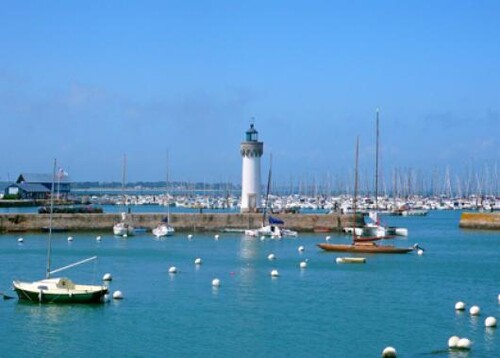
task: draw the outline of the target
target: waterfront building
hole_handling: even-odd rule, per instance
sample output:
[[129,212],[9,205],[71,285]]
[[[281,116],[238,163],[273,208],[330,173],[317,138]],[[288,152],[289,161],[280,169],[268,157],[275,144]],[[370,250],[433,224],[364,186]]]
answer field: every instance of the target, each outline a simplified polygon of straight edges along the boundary
[[38,200],[45,199],[49,198],[50,192],[51,190],[40,184],[20,183],[14,183],[7,186],[4,191],[4,195],[7,197],[14,197],[20,199],[27,199]]
[[246,132],[245,141],[242,142],[240,146],[240,153],[242,156],[242,181],[241,204],[241,212],[258,212],[261,208],[261,172],[260,159],[263,153],[263,142],[259,142],[258,137],[258,133],[253,124],[251,124],[249,129]]
[[[51,174],[40,174],[24,173],[20,174],[17,180],[16,179],[16,184],[30,185],[34,188],[38,187],[40,188],[43,187],[47,189],[50,194],[52,186],[53,181],[54,183],[54,192],[57,199],[61,198],[66,199],[71,191],[71,182],[69,176],[64,171],[60,170],[56,174],[55,180],[54,181]],[[33,185],[38,185],[35,187]]]

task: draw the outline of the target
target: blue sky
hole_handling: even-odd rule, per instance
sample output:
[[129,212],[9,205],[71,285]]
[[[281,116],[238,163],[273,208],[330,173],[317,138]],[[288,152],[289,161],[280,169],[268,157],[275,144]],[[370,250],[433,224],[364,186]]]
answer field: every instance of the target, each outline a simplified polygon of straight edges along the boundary
[[471,167],[494,166],[499,155],[500,99],[500,2],[494,1],[130,1],[27,1],[4,2],[0,14],[0,119],[2,127],[0,181],[24,172],[49,172],[54,156],[75,180],[121,181],[122,154],[128,154],[128,181],[165,179],[165,152],[169,150],[171,180],[240,182],[241,172],[239,146],[252,117],[265,145],[264,173],[273,152],[273,177],[285,183],[290,178],[336,176],[353,170],[355,136],[360,135],[361,145],[360,165],[366,173],[374,168],[375,109],[380,107],[382,167],[387,176],[393,168],[414,168],[427,172],[448,167],[456,173]]

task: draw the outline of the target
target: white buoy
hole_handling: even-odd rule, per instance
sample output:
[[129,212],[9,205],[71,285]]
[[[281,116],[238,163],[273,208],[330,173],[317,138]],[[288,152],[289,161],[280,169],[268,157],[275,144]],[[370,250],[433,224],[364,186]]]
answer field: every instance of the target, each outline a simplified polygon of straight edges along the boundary
[[191,234],[190,233],[187,237],[188,239],[192,239],[193,235]]
[[276,258],[276,256],[275,255],[271,253],[271,254],[268,255],[268,260],[275,260]]
[[219,287],[220,285],[220,279],[216,278],[215,277],[212,281],[212,286],[215,287]]
[[303,261],[299,263],[301,264],[299,265],[301,269],[303,269],[307,268],[307,261]]
[[327,241],[328,241],[332,238],[330,236],[326,236],[325,239]]
[[219,239],[219,235],[217,233],[214,237],[215,240],[218,240]]
[[118,290],[119,291],[114,291],[113,294],[113,299],[123,299],[123,294],[122,292]]
[[21,237],[20,238],[19,237],[17,241],[19,242],[17,243],[23,243],[24,241],[25,240]]
[[102,240],[101,236],[97,236],[96,239],[97,242],[100,242]]
[[384,349],[382,353],[382,357],[387,358],[391,357],[392,358],[396,357],[396,349],[392,347],[389,346]]
[[73,241],[73,237],[71,236],[70,235],[67,239],[68,242],[72,242]]
[[105,281],[112,281],[112,275],[110,273],[106,273],[105,275],[104,273],[102,280]]
[[485,319],[485,327],[489,327],[492,328],[497,326],[497,321],[495,317],[490,316]]
[[121,237],[126,238],[128,237],[128,234],[124,233],[126,234],[122,234],[124,235]]
[[469,311],[471,315],[476,316],[480,314],[480,310],[479,306],[474,305],[474,306],[471,307]]
[[417,250],[417,255],[422,256],[424,254],[424,250],[420,249]]
[[273,277],[278,277],[279,275],[279,274],[278,270],[274,269],[270,272],[270,275]]
[[177,272],[177,268],[175,266],[171,266],[173,267],[170,267],[168,272],[172,274],[178,273]]
[[266,240],[265,239],[265,236],[261,236],[260,239],[262,241]]
[[471,346],[472,342],[467,338],[461,338],[457,343],[457,348],[460,349],[469,350]]
[[196,265],[201,265],[202,263],[202,259],[200,258],[196,258],[194,262]]
[[299,246],[298,249],[299,252],[304,252],[305,248],[304,250],[304,246]]
[[458,341],[461,339],[457,336],[453,336],[449,338],[448,343],[448,347],[452,349],[458,348],[457,347],[458,345]]
[[464,302],[460,301],[455,304],[455,310],[461,311],[465,310],[466,305],[465,304]]

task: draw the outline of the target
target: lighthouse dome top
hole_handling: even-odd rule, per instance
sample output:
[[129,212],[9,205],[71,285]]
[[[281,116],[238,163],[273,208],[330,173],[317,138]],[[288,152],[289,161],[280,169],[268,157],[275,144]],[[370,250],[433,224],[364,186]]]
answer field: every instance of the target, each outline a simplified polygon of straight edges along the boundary
[[258,131],[254,128],[254,124],[253,123],[249,126],[251,127],[246,131],[246,141],[253,141],[257,142],[258,140]]

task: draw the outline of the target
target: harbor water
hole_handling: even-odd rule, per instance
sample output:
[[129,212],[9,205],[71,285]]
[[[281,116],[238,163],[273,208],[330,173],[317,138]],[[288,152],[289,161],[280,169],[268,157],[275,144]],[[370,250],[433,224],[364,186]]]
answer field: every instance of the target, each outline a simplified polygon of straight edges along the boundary
[[[78,283],[100,283],[104,273],[112,273],[110,291],[121,290],[124,300],[113,300],[101,305],[41,305],[20,302],[16,299],[0,301],[0,315],[3,327],[0,341],[1,357],[105,356],[134,357],[379,357],[386,346],[396,347],[399,357],[500,357],[500,329],[485,328],[484,321],[489,315],[500,319],[500,232],[466,231],[458,228],[460,211],[434,211],[423,217],[382,217],[388,224],[409,228],[409,238],[391,240],[391,244],[407,247],[417,243],[426,250],[421,257],[414,252],[404,255],[363,254],[366,264],[336,264],[335,259],[349,254],[323,252],[315,245],[325,241],[325,234],[299,234],[298,238],[277,240],[249,238],[237,233],[220,234],[217,240],[212,233],[180,233],[160,241],[147,232],[126,239],[114,238],[111,231],[100,233],[102,240],[98,242],[95,233],[75,233],[71,242],[67,240],[68,234],[53,234],[53,267],[57,268],[94,255],[98,255],[98,261],[67,270],[62,273]],[[36,280],[43,278],[46,268],[47,234],[5,234],[0,236],[0,288],[6,295],[15,295],[9,288],[13,279]],[[469,338],[473,343],[470,352],[450,352],[446,342],[453,335]],[[332,233],[330,242],[349,243],[350,237]],[[475,318],[468,313],[472,304],[481,307],[481,314]],[[459,300],[467,303],[466,311],[456,313],[454,306]],[[168,274],[170,266],[177,266],[178,274]],[[220,279],[220,287],[212,287],[213,278]],[[307,268],[301,269],[298,264],[307,259]],[[278,270],[279,277],[269,276],[272,269]],[[198,257],[204,262],[200,265],[193,264]],[[298,252],[298,246],[304,246],[304,252]],[[276,260],[267,259],[272,252]],[[17,243],[21,235],[25,242]]]

